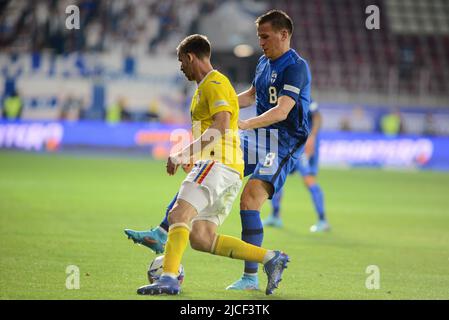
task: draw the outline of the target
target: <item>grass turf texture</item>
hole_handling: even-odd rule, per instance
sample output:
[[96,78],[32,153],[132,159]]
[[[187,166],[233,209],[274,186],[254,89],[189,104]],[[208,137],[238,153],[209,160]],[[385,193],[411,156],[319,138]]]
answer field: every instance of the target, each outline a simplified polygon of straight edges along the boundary
[[[2,151],[0,155],[0,299],[447,299],[449,284],[449,174],[433,172],[400,172],[365,169],[339,170],[323,169],[320,174],[329,220],[333,228],[329,234],[310,234],[308,229],[316,220],[308,193],[297,176],[289,177],[282,208],[285,229],[266,228],[264,244],[267,248],[282,249],[290,255],[291,261],[279,289],[270,297],[265,296],[266,275],[260,271],[261,292],[239,292],[223,290],[242,274],[242,262],[197,252],[188,247],[183,260],[186,276],[181,296],[142,297],[135,294],[136,288],[147,283],[146,270],[155,255],[143,246],[134,245],[123,233],[123,228],[144,229],[158,224],[168,203],[177,190],[183,177],[182,171],[174,177],[166,176],[164,163],[139,158],[70,156],[59,154],[31,154]],[[237,201],[231,214],[218,232],[240,237],[240,219]],[[80,267],[80,290],[66,290],[66,268],[69,264]],[[368,265],[377,265],[380,270],[380,290],[368,290],[365,286]],[[270,208],[266,204],[261,215],[265,218]]]

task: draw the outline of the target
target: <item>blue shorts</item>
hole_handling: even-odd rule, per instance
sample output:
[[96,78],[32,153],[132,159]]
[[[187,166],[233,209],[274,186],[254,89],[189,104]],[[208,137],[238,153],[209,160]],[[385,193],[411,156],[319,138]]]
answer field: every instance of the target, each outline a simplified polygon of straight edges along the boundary
[[309,158],[308,159],[304,153],[300,154],[299,160],[296,164],[295,167],[291,173],[297,172],[301,174],[301,176],[315,176],[318,174],[319,152],[319,138],[317,137],[315,146],[315,150],[313,156]]
[[[247,134],[247,132],[242,132],[241,137],[241,147],[244,154],[245,168],[244,175],[247,176],[251,175],[250,179],[256,179],[268,182],[273,186],[273,192],[275,193],[281,189],[285,183],[288,174],[295,170],[299,158],[303,151],[306,138],[300,140],[296,139],[293,142],[291,137],[283,136],[280,140],[277,134],[264,129],[259,129],[257,135]],[[269,199],[273,198],[271,193]]]

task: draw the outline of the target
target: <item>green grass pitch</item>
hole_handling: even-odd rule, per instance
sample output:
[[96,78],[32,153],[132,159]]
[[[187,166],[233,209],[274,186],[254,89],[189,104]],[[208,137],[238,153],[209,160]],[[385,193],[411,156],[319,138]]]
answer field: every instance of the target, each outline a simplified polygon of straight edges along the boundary
[[[144,229],[158,224],[168,203],[177,190],[183,177],[182,171],[174,177],[166,176],[164,163],[142,158],[67,155],[61,154],[35,154],[1,151],[0,157],[0,299],[366,299],[447,299],[449,295],[449,174],[433,172],[406,172],[359,169],[344,170],[322,169],[319,177],[324,191],[328,217],[334,230],[326,234],[310,234],[308,230],[315,220],[311,201],[298,176],[291,176],[287,182],[282,211],[285,225],[284,229],[265,229],[264,247],[284,250],[290,255],[291,261],[279,289],[267,298],[263,292],[229,292],[224,288],[241,275],[242,262],[193,251],[188,246],[183,262],[186,272],[182,295],[174,297],[140,297],[135,292],[136,288],[146,283],[146,268],[155,255],[143,246],[134,245],[123,233],[124,228]],[[239,205],[237,201],[230,216],[218,232],[240,237]],[[80,269],[80,289],[66,289],[66,267],[74,264]],[[369,265],[379,266],[380,288],[369,290],[365,284],[370,274],[365,272]],[[260,271],[261,287],[265,288],[266,276]],[[268,215],[269,208],[266,204],[261,215]]]

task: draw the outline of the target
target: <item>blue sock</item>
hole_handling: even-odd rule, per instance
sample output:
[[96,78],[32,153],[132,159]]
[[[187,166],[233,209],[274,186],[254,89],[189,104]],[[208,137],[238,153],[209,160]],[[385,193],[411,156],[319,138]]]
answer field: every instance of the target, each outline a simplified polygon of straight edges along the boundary
[[272,215],[277,218],[279,218],[280,207],[280,203],[283,195],[283,189],[280,189],[279,191],[274,194],[273,195],[271,203],[272,203]]
[[318,216],[319,220],[325,220],[324,205],[323,193],[319,185],[315,184],[310,187],[309,188],[315,208],[316,212]]
[[160,224],[160,227],[164,229],[167,233],[169,228],[168,215],[170,211],[173,207],[177,199],[178,194],[178,192],[168,206],[166,210],[165,216],[163,220]]
[[[242,227],[242,240],[246,242],[261,247],[263,240],[263,226],[262,222],[260,218],[260,212],[256,210],[241,210],[240,212]],[[245,273],[257,273],[258,269],[258,263],[254,262],[249,262],[245,261]]]

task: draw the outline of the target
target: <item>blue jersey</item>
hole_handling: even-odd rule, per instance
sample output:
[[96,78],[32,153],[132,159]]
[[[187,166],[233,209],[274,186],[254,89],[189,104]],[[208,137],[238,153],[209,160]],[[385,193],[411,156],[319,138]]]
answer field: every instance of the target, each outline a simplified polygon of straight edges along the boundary
[[312,129],[313,127],[313,114],[317,112],[319,112],[318,107],[318,103],[312,100],[309,106],[308,120],[309,124],[309,128]]
[[[310,176],[308,175],[316,176],[318,173],[319,155],[320,137],[319,133],[316,137],[314,154],[309,158],[306,157],[304,152],[300,157],[294,169],[291,173],[297,171],[303,176]],[[313,99],[309,107],[308,120],[311,129],[313,126],[313,114],[319,112],[318,105]]]
[[262,114],[277,105],[278,98],[285,95],[291,97],[296,103],[288,115],[287,119],[269,126],[267,129],[278,129],[281,141],[288,141],[290,145],[307,138],[309,131],[309,125],[308,120],[309,112],[311,85],[311,74],[307,62],[297,54],[296,50],[290,49],[280,57],[273,61],[263,56],[259,60],[256,70],[255,77],[253,81],[253,85],[256,89],[256,107],[258,115]]

